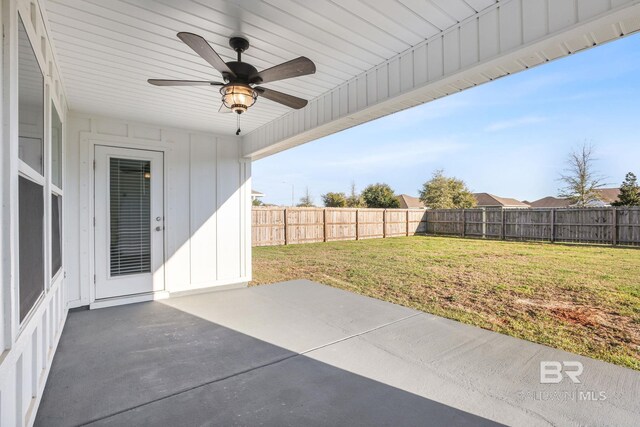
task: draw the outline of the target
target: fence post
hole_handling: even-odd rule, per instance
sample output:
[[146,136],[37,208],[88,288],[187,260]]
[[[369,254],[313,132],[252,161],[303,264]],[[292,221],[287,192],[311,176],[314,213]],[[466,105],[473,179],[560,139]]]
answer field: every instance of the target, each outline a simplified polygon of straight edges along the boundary
[[387,215],[387,211],[385,208],[383,211],[383,238],[386,238],[386,229]]
[[409,236],[409,209],[407,209],[406,212],[406,236]]
[[358,240],[359,240],[359,209],[356,208],[355,227],[355,239]]
[[461,212],[462,218],[461,220],[462,224],[462,228],[461,235],[464,239],[465,235],[466,222],[465,213],[465,209],[463,208]]
[[486,208],[483,207],[482,210],[482,237],[483,239],[486,238],[487,227],[487,223]]
[[612,225],[612,245],[615,246],[617,245],[617,229],[618,231],[617,222],[617,211],[616,207],[612,207],[613,218]]
[[555,242],[555,230],[556,214],[556,210],[552,208],[550,212],[550,241],[551,243]]
[[288,218],[287,212],[287,208],[285,208],[284,211],[284,220],[283,218],[284,226],[284,245],[287,245],[288,243],[288,223],[287,216]]
[[326,214],[327,210],[325,207],[323,210],[323,241],[326,242],[327,242],[327,219]]
[[501,239],[504,240],[505,240],[505,210],[503,207],[501,210]]

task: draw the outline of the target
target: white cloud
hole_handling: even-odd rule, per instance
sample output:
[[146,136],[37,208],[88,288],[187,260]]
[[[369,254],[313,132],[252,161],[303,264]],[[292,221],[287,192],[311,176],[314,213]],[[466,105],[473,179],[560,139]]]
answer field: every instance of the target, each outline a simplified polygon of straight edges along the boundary
[[526,116],[502,121],[495,122],[487,126],[484,130],[488,132],[494,132],[517,127],[533,124],[540,123],[546,121],[547,119],[543,117],[537,116]]

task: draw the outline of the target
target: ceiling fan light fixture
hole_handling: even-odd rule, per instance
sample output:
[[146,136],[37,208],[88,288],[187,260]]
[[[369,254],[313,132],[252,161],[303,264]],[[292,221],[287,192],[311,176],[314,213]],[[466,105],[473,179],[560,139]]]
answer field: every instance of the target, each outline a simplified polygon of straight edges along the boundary
[[238,114],[245,112],[254,104],[258,95],[256,91],[248,85],[244,84],[234,83],[223,86],[220,90],[222,97],[222,101],[225,107]]

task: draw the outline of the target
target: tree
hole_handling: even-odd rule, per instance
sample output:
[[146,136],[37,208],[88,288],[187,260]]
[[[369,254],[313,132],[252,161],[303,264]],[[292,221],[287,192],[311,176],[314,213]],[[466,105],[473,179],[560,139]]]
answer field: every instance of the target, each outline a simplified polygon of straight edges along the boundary
[[362,193],[362,197],[367,207],[372,208],[399,208],[399,202],[390,186],[383,183],[377,183],[367,186]]
[[626,174],[625,179],[620,188],[620,193],[618,197],[618,200],[612,203],[612,206],[640,206],[640,186],[637,182],[637,178],[635,174],[631,172]]
[[361,195],[359,195],[356,191],[356,187],[354,182],[352,182],[351,185],[350,195],[347,197],[346,202],[347,207],[356,208],[365,207],[365,203]]
[[419,193],[419,197],[426,207],[434,209],[461,209],[474,207],[477,203],[475,198],[462,180],[445,176],[443,170],[437,170],[429,181],[425,182],[422,189]]
[[297,207],[315,207],[313,198],[310,194],[307,186],[306,191],[304,196],[300,198],[300,202],[297,205]]
[[345,194],[341,192],[338,193],[334,192],[329,192],[321,196],[325,207],[347,207],[347,199]]
[[580,207],[588,206],[590,202],[601,200],[597,190],[605,185],[601,176],[599,176],[594,167],[595,160],[594,155],[594,147],[590,144],[584,143],[580,148],[572,150],[569,155],[567,161],[567,167],[564,174],[561,174],[560,181],[566,185],[559,190],[559,196],[566,198],[574,205]]
[[256,198],[252,200],[252,205],[255,206],[263,206],[264,204],[260,199]]

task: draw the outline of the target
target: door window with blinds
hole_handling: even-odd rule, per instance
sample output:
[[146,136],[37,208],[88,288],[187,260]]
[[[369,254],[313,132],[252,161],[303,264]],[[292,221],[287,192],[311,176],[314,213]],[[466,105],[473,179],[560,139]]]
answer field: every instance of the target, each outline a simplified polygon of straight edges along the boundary
[[144,273],[151,272],[151,190],[150,186],[151,170],[151,162],[147,160],[113,158],[109,158],[109,208],[110,250],[109,273],[111,277]]

